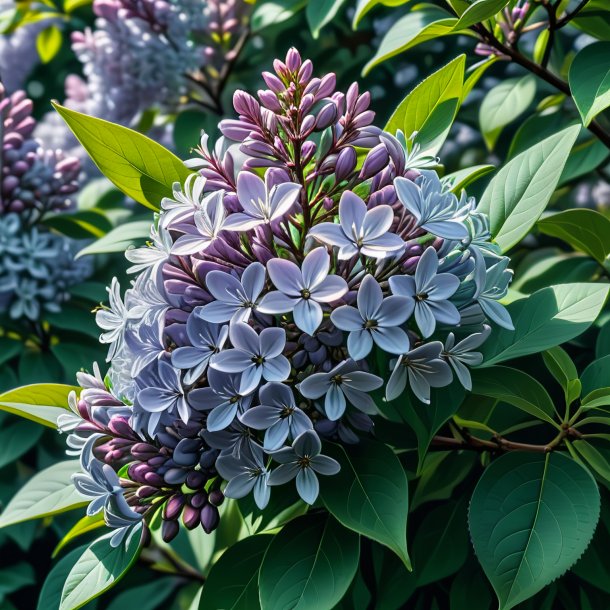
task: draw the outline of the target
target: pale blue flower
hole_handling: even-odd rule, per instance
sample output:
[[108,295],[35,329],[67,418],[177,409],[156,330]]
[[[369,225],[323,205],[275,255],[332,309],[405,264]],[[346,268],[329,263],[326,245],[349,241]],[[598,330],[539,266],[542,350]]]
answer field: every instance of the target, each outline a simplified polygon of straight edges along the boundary
[[226,272],[214,270],[209,272],[206,277],[206,285],[209,292],[216,300],[202,307],[201,316],[209,322],[221,323],[229,321],[233,322],[248,322],[252,311],[258,309],[258,299],[264,287],[265,279],[265,269],[261,263],[253,262],[245,269],[240,280]]
[[450,332],[445,342],[445,346],[441,356],[449,362],[461,384],[470,392],[472,389],[472,383],[469,369],[466,365],[471,367],[480,365],[483,360],[483,355],[479,352],[473,351],[484,343],[488,337],[491,331],[490,326],[484,325],[483,331],[469,335],[456,344],[454,334]]
[[252,401],[252,394],[250,390],[245,392],[241,390],[241,376],[237,374],[232,374],[209,368],[207,376],[209,387],[193,389],[189,394],[189,402],[193,408],[202,411],[210,411],[207,417],[206,426],[210,432],[217,432],[228,428],[234,421],[236,417],[244,412],[250,405]]
[[329,275],[330,257],[327,251],[323,248],[316,248],[305,257],[301,269],[293,262],[283,259],[272,259],[267,264],[267,270],[272,281],[278,290],[269,293],[263,297],[259,306],[259,312],[270,314],[292,312],[296,326],[310,335],[314,334],[323,319],[323,312],[320,303],[327,303],[337,300],[348,291],[347,282],[341,277],[334,275]]
[[423,253],[417,265],[414,276],[392,276],[389,280],[390,287],[394,295],[398,295],[408,298],[413,302],[415,319],[424,338],[429,336],[434,332],[437,322],[447,325],[455,325],[460,323],[460,315],[455,305],[448,300],[456,291],[460,284],[459,278],[452,274],[446,273],[437,273],[439,263],[436,251],[431,245]]
[[320,454],[321,450],[321,442],[314,430],[307,430],[294,440],[293,445],[273,453],[272,458],[281,464],[271,472],[267,483],[272,486],[285,484],[296,477],[296,487],[300,497],[308,504],[313,504],[319,495],[319,484],[316,473],[329,476],[339,473],[340,464],[332,458]]
[[239,373],[241,377],[240,393],[246,394],[254,390],[260,383],[263,378],[267,381],[283,381],[287,379],[290,373],[290,363],[282,354],[285,346],[286,338],[284,329],[273,327],[263,329],[259,335],[248,325],[242,322],[236,322],[230,325],[229,336],[233,349],[224,350],[215,356],[210,363],[211,367],[223,372],[234,373]]
[[286,384],[276,383],[268,383],[261,388],[259,392],[260,405],[249,409],[240,417],[240,421],[249,427],[258,430],[265,430],[264,447],[265,451],[274,451],[280,448],[289,437],[294,439],[306,430],[313,428],[313,424],[307,415],[300,409],[296,405],[292,390]]
[[507,257],[498,258],[496,263],[487,268],[484,256],[476,249],[472,249],[476,263],[474,276],[476,288],[474,297],[487,317],[500,326],[509,330],[515,330],[510,315],[504,306],[497,301],[508,294],[508,286],[512,278],[512,271],[507,268],[510,261]]
[[344,414],[347,400],[355,407],[368,414],[377,414],[377,409],[373,400],[367,393],[379,388],[383,385],[383,380],[375,375],[365,372],[352,360],[347,360],[342,362],[327,373],[316,373],[305,378],[298,387],[304,397],[312,399],[318,399],[325,395],[324,407],[327,417],[332,420],[338,420]]
[[186,330],[190,345],[176,348],[172,353],[172,364],[179,369],[188,369],[184,377],[184,383],[189,384],[195,383],[206,369],[212,356],[221,351],[228,337],[228,327],[208,322],[203,319],[203,307],[196,307],[190,315],[186,325]]
[[301,185],[290,182],[272,185],[273,173],[268,169],[264,181],[255,174],[245,171],[240,172],[237,179],[237,196],[244,212],[233,213],[228,216],[225,223],[225,229],[233,231],[246,231],[258,226],[280,219],[294,206],[298,199],[301,189]]
[[372,275],[367,275],[363,280],[357,293],[357,307],[345,305],[334,310],[331,315],[331,320],[336,327],[349,333],[347,343],[349,354],[355,360],[360,360],[369,354],[374,343],[387,352],[394,354],[401,354],[408,350],[410,345],[408,335],[399,326],[405,322],[413,313],[414,305],[413,299],[399,296],[391,296],[384,299],[381,287]]
[[268,485],[269,472],[265,464],[265,459],[262,449],[257,445],[252,444],[250,449],[242,452],[239,457],[229,454],[221,455],[217,460],[215,466],[220,476],[228,482],[224,490],[224,495],[229,498],[238,499],[243,498],[252,491],[256,505],[262,510],[267,506],[270,498],[270,489]]
[[414,216],[417,226],[439,237],[452,240],[461,240],[469,237],[469,230],[465,223],[471,210],[471,202],[459,199],[449,191],[443,192],[443,186],[435,172],[430,170],[420,170],[422,174],[413,181],[399,176],[393,181],[397,196],[406,209]]
[[338,258],[342,260],[348,260],[359,254],[379,259],[384,258],[398,254],[404,247],[404,242],[399,236],[389,232],[391,226],[394,219],[394,213],[391,207],[387,205],[379,205],[369,210],[362,199],[350,191],[345,191],[342,196],[339,205],[339,224],[331,223],[322,223],[315,226],[308,232],[308,237],[312,237],[325,245],[339,247]]
[[413,392],[418,399],[426,404],[430,404],[430,387],[443,387],[451,383],[452,379],[451,367],[440,357],[444,345],[438,340],[419,346],[398,358],[386,387],[386,397],[388,401],[398,398],[404,391],[408,382]]

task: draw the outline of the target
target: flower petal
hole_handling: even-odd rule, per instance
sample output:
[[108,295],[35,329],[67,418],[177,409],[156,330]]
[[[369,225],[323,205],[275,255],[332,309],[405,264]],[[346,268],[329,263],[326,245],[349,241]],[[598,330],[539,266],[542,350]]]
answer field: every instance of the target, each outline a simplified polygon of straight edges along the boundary
[[294,321],[298,328],[308,334],[313,336],[315,332],[321,323],[323,318],[323,313],[320,305],[312,299],[300,299],[295,306],[293,312]]

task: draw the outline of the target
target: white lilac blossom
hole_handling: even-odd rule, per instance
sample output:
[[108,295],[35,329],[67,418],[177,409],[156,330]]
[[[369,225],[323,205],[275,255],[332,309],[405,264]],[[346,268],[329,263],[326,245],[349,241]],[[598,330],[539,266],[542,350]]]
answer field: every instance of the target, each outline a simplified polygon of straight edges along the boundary
[[[323,455],[322,439],[349,445],[372,433],[385,399],[429,403],[431,389],[457,383],[470,387],[468,368],[482,362],[478,350],[493,324],[510,320],[501,303],[509,282],[508,260],[490,243],[484,215],[475,212],[472,200],[445,192],[437,174],[414,171],[404,141],[374,127],[369,94],[352,85],[346,93],[335,92],[335,75],[313,76],[313,66],[293,49],[263,77],[268,87],[255,97],[238,90],[233,99],[239,118],[220,122],[222,137],[214,147],[204,133],[196,158],[187,164],[198,172],[163,202],[147,248],[129,252],[138,274],[122,300],[117,282],[112,284],[110,308],[98,312],[111,362],[106,382],[88,380],[69,417],[69,447],[86,452],[122,471],[126,502],[147,521],[162,505],[162,536],[169,541],[178,533],[178,523],[211,531],[219,522],[217,507],[225,495],[237,499],[251,493],[260,509],[269,503],[270,487],[295,479],[300,498],[311,505],[318,497],[318,475],[333,476],[340,465]],[[0,236],[0,248],[11,249],[11,237]]]

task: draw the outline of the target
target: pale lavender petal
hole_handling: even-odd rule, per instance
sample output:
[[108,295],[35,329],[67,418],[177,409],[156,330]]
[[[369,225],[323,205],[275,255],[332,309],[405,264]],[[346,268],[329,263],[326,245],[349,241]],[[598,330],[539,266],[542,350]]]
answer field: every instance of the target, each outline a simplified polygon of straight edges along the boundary
[[415,307],[415,320],[424,338],[429,337],[434,332],[436,325],[436,320],[429,305],[424,301],[417,303]]
[[211,367],[223,372],[232,373],[240,373],[246,369],[253,366],[252,360],[252,356],[248,353],[239,349],[230,349],[221,352],[214,357],[210,363]]
[[312,292],[314,292],[316,287],[327,277],[330,263],[330,256],[324,247],[318,247],[311,251],[305,258],[302,264],[302,274],[304,286]]
[[244,497],[251,492],[257,480],[256,478],[251,476],[249,473],[245,472],[238,475],[230,480],[224,490],[224,495],[229,498],[235,499],[239,499]]
[[200,315],[205,321],[216,323],[221,323],[229,321],[234,314],[241,307],[237,304],[230,304],[220,301],[214,301],[203,306]]
[[275,314],[291,312],[294,308],[295,304],[300,300],[300,297],[290,297],[279,291],[273,291],[263,296],[257,308],[259,312],[267,314]]
[[346,402],[344,394],[338,385],[333,383],[328,390],[325,398],[324,409],[327,416],[331,421],[336,421],[342,417],[346,408]]
[[363,221],[362,227],[363,231],[363,236],[365,241],[376,240],[387,232],[391,227],[394,217],[393,209],[387,205],[379,205],[368,211]]
[[308,504],[313,505],[319,494],[319,483],[315,473],[311,468],[305,468],[300,470],[296,477],[296,488],[302,500]]
[[289,423],[288,419],[279,419],[272,426],[267,429],[264,438],[264,447],[266,451],[273,451],[279,449],[285,442],[289,433]]
[[287,213],[294,205],[298,199],[302,186],[295,183],[284,183],[273,187],[271,190],[269,197],[270,209],[270,216],[273,220],[279,218]]
[[259,338],[260,346],[260,354],[267,359],[272,359],[281,354],[284,350],[286,339],[286,334],[283,328],[270,327],[262,330]]
[[415,305],[414,299],[407,297],[395,296],[391,296],[386,298],[380,308],[377,316],[377,320],[380,326],[387,327],[395,327],[404,323],[412,315]]
[[431,246],[429,246],[422,255],[417,265],[415,273],[415,280],[418,292],[426,292],[429,283],[436,275],[438,267],[438,256],[436,250]]
[[276,288],[282,292],[290,296],[297,297],[301,297],[301,291],[304,287],[301,271],[295,263],[284,259],[272,259],[267,264],[267,270],[272,281]]
[[311,293],[313,299],[319,302],[326,303],[334,301],[342,297],[348,290],[347,282],[341,277],[336,275],[329,275],[323,279]]
[[279,420],[280,410],[275,407],[261,405],[249,409],[239,417],[240,421],[245,425],[256,430],[264,430],[270,427]]
[[331,384],[327,377],[324,373],[316,373],[304,379],[300,384],[298,389],[305,398],[317,399],[324,395],[328,390]]
[[395,355],[403,354],[409,350],[410,344],[408,336],[401,328],[395,327],[388,328],[380,327],[373,330],[371,334],[373,341],[383,350]]
[[351,332],[348,336],[347,345],[350,357],[355,360],[360,360],[366,357],[372,349],[373,345],[373,339],[369,330],[358,330]]
[[301,457],[312,457],[316,456],[320,453],[322,445],[319,437],[315,431],[309,430],[295,439],[293,443],[293,449],[296,454]]
[[224,229],[228,231],[247,231],[266,223],[264,220],[252,217],[242,213],[233,213],[228,216],[224,224]]
[[378,283],[372,275],[367,275],[362,281],[357,296],[357,302],[358,308],[364,320],[377,320],[377,315],[380,307],[383,301],[383,296],[381,288]]
[[237,195],[240,203],[244,211],[250,216],[258,218],[263,218],[261,204],[265,203],[267,199],[266,189],[263,180],[253,173],[243,171],[238,173],[237,182]]
[[239,305],[241,302],[238,296],[242,290],[242,286],[238,279],[232,275],[223,271],[212,270],[208,273],[205,280],[207,291],[216,299],[221,301]]
[[320,305],[312,299],[300,299],[295,306],[293,312],[294,321],[298,328],[310,335],[313,335],[321,323],[323,318],[323,313]]
[[233,347],[244,351],[251,355],[258,355],[260,350],[260,340],[255,330],[246,323],[240,322],[241,323],[230,324],[229,335]]
[[344,247],[349,246],[355,247],[349,239],[345,235],[342,230],[340,225],[332,223],[322,223],[315,226],[308,231],[308,237],[312,237],[325,244],[332,246]]
[[207,428],[210,432],[214,432],[222,430],[228,427],[233,421],[237,413],[238,404],[227,401],[213,409],[209,414],[207,420]]
[[364,321],[360,313],[355,307],[345,305],[337,308],[331,314],[331,320],[334,325],[341,330],[348,331],[357,331],[363,329]]
[[350,238],[359,234],[365,218],[367,211],[366,205],[362,199],[350,191],[345,191],[342,196],[339,205],[339,216],[341,227],[345,235]]
[[429,283],[426,291],[430,299],[437,301],[446,300],[454,294],[460,285],[460,281],[458,277],[452,274],[446,273],[442,273],[435,276]]
[[291,368],[290,363],[284,356],[280,355],[270,360],[266,360],[262,367],[264,378],[268,381],[283,382],[289,377]]
[[255,262],[247,267],[244,271],[241,278],[241,284],[246,295],[251,302],[255,302],[258,298],[264,287],[265,279],[265,268],[261,263]]
[[389,278],[390,288],[393,294],[405,297],[414,297],[416,293],[416,288],[415,279],[411,276],[393,276]]

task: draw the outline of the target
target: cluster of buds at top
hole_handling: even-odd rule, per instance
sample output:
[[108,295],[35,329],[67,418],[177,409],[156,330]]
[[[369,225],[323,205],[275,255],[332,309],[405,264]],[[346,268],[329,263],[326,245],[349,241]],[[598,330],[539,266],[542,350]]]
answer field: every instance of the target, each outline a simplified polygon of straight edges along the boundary
[[[469,366],[482,362],[478,347],[486,340],[492,323],[511,328],[511,319],[498,300],[505,296],[511,276],[507,260],[490,241],[488,221],[469,197],[452,193],[402,133],[391,134],[374,127],[368,96],[353,84],[345,94],[335,91],[335,76],[314,77],[312,65],[291,48],[284,62],[274,62],[275,72],[262,75],[268,87],[255,97],[237,91],[233,103],[240,118],[219,123],[224,136],[212,148],[205,133],[190,167],[197,170],[164,201],[148,246],[126,252],[136,278],[123,297],[116,280],[109,289],[110,303],[96,314],[104,342],[108,343],[113,396],[129,399],[129,428],[151,446],[172,449],[171,466],[163,475],[152,471],[166,456],[152,455],[145,465],[130,466],[125,473],[135,485],[139,476],[169,483],[186,481],[175,449],[197,456],[203,447],[204,463],[219,477],[206,485],[207,500],[214,506],[209,490],[221,489],[227,498],[240,498],[252,493],[259,508],[267,506],[273,486],[294,482],[302,501],[312,504],[318,496],[318,476],[333,476],[341,466],[323,452],[322,440],[333,439],[348,445],[373,432],[378,400],[431,402],[431,390],[455,382],[470,388]],[[169,522],[180,506],[189,506],[189,525],[198,507],[180,497],[165,504]],[[194,470],[204,469],[201,457]]]
[[[499,14],[494,35],[501,40],[511,45],[515,44],[523,27],[525,24],[524,20],[531,6],[529,0],[519,0],[516,6],[512,8],[507,7]],[[500,50],[485,42],[479,42],[475,48],[475,52],[479,55],[486,57],[494,55],[502,59],[511,59]]]

